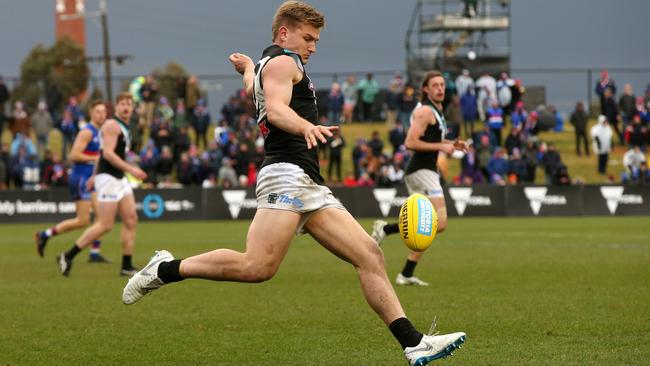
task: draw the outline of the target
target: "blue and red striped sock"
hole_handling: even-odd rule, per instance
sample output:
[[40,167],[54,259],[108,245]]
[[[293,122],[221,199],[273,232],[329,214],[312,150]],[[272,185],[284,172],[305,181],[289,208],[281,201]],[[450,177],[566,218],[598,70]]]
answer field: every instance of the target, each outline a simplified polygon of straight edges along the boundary
[[41,238],[48,239],[58,234],[56,227],[53,227],[40,232]]
[[101,242],[98,240],[94,240],[96,241],[93,241],[90,251],[90,255],[93,256],[99,255],[100,254],[100,250]]

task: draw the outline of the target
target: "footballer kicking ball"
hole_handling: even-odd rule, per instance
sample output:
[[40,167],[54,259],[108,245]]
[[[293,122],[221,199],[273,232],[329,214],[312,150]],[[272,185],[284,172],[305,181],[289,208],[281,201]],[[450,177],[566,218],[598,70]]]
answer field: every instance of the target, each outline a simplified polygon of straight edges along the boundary
[[399,233],[406,246],[411,250],[421,252],[427,249],[432,243],[436,235],[438,219],[434,208],[431,202],[426,196],[417,193],[410,196],[402,206],[399,215]]

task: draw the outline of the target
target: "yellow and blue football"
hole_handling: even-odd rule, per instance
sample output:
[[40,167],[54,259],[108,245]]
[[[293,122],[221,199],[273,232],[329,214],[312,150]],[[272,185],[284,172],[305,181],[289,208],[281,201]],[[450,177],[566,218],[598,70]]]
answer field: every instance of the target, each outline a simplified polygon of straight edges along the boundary
[[399,228],[400,236],[408,248],[414,251],[422,252],[428,248],[432,243],[436,235],[438,220],[435,210],[431,202],[426,196],[417,193],[410,196],[402,206],[399,215]]

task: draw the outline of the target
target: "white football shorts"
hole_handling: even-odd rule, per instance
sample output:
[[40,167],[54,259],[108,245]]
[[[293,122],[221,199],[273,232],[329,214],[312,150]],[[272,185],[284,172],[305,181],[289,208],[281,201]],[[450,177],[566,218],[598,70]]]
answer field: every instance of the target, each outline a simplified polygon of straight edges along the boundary
[[420,169],[405,176],[404,180],[409,194],[419,193],[429,197],[444,197],[443,189],[440,183],[440,177],[435,171],[427,169]]
[[335,208],[345,210],[344,206],[335,198],[328,187],[316,184],[299,166],[291,163],[275,163],[263,167],[258,174],[256,192],[258,208],[286,210],[295,212],[302,215],[296,234],[302,234],[304,225],[309,219],[313,213],[326,208]]
[[133,191],[126,177],[118,178],[106,173],[100,173],[95,176],[94,183],[98,201],[103,202],[119,202],[124,196],[133,194]]

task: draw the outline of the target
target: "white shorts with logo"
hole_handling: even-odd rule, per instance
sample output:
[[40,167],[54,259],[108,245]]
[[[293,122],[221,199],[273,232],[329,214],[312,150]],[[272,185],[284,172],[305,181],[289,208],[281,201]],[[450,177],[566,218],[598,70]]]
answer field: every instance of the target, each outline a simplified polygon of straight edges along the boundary
[[419,193],[429,197],[444,197],[443,189],[440,183],[440,177],[435,171],[427,169],[420,169],[410,174],[407,174],[404,179],[409,194]]
[[95,175],[94,184],[97,195],[98,202],[119,202],[124,196],[133,194],[133,191],[126,177],[119,178],[119,179],[109,174],[103,173]]
[[345,210],[344,206],[335,198],[328,187],[316,184],[299,166],[291,163],[275,163],[263,167],[258,174],[256,192],[258,208],[285,210],[295,212],[302,215],[296,234],[302,234],[304,225],[314,212],[327,208],[335,208]]

